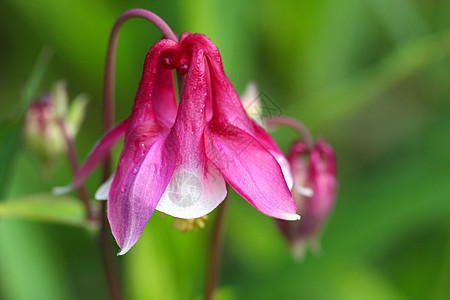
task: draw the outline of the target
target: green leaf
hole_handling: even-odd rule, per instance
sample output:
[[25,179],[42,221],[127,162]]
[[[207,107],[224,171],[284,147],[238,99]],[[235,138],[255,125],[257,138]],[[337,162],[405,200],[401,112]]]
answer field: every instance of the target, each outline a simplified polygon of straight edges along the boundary
[[46,70],[50,61],[53,51],[49,48],[43,48],[30,76],[23,89],[21,100],[19,103],[18,110],[13,112],[11,118],[11,119],[0,120],[0,146],[0,160],[2,163],[2,168],[0,168],[0,199],[3,198],[8,181],[8,178],[11,170],[11,166],[14,161],[15,154],[19,144],[19,139],[23,116],[27,110],[29,104],[36,95],[40,86]]
[[66,88],[66,83],[62,80],[60,80],[54,85],[52,93],[53,97],[53,106],[54,104],[55,111],[57,118],[65,118],[67,112],[69,100]]
[[69,196],[62,197],[49,194],[36,194],[0,203],[0,218],[12,218],[33,220],[56,223],[75,226],[87,226],[88,224],[85,220],[85,212],[81,202],[74,198]]
[[40,87],[46,71],[54,51],[51,48],[45,47],[42,50],[30,76],[23,89],[22,96],[22,100],[20,109],[20,113],[23,114],[26,110],[28,108],[29,104],[36,95]]
[[288,109],[288,111],[298,115],[298,112],[302,111],[304,116],[303,121],[311,127],[315,127],[318,123],[322,127],[330,127],[339,120],[345,119],[358,113],[378,97],[404,80],[422,71],[427,67],[434,63],[447,59],[450,55],[450,30],[444,30],[444,31],[418,38],[403,44],[384,57],[380,62],[358,74],[358,73],[339,84],[324,91],[303,100],[303,104],[293,103]]
[[13,120],[4,120],[0,122],[0,161],[2,165],[0,169],[0,199],[2,199],[8,180],[10,173],[11,166],[14,160],[15,153],[19,143],[20,125],[19,127],[20,122]]
[[68,133],[71,138],[75,137],[79,130],[84,119],[88,102],[87,95],[81,94],[74,99],[70,105],[66,118],[66,124]]

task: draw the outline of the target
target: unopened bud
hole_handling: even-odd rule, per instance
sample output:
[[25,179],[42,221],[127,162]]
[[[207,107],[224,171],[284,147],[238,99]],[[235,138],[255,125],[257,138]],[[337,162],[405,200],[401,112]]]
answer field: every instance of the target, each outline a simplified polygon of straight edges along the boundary
[[306,243],[315,251],[320,249],[319,242],[321,231],[333,206],[335,198],[337,186],[336,173],[336,158],[333,150],[324,140],[320,139],[310,150],[304,141],[297,141],[292,147],[288,156],[294,178],[294,186],[292,193],[298,207],[298,212],[303,217],[298,221],[287,221],[277,220],[278,227],[286,238],[295,256],[300,259],[303,257]]
[[49,164],[63,152],[65,151],[65,142],[59,126],[55,111],[53,100],[53,96],[50,94],[46,94],[37,99],[34,103],[32,103],[25,117],[24,134],[25,142],[38,157],[47,165]]
[[68,109],[68,97],[64,81],[60,81],[55,84],[52,93],[48,93],[43,95],[34,101],[27,112],[24,125],[24,138],[26,143],[29,147],[48,168],[60,155],[66,151],[66,145],[63,133],[61,129],[61,124],[64,124],[69,139],[74,139],[79,129],[84,118],[87,101],[87,98],[83,95],[77,96]]

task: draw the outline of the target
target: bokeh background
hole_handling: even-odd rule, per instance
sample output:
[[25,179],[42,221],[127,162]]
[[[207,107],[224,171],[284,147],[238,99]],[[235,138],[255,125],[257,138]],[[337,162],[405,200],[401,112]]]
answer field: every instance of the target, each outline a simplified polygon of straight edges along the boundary
[[[322,238],[323,253],[317,257],[309,253],[301,264],[292,258],[272,219],[261,214],[236,195],[231,198],[226,216],[223,256],[217,299],[450,299],[450,60],[450,0],[397,0],[209,1],[203,0],[179,1],[1,0],[0,6],[0,116],[4,120],[11,117],[23,95],[23,88],[44,46],[53,49],[53,55],[39,90],[49,90],[56,80],[65,79],[71,97],[84,91],[90,98],[86,119],[75,142],[80,158],[84,158],[101,134],[101,106],[103,71],[108,35],[116,17],[127,8],[140,7],[156,12],[179,34],[185,31],[205,33],[219,47],[227,74],[240,94],[249,80],[255,80],[259,87],[285,114],[303,120],[316,137],[323,136],[337,151],[340,188],[337,201]],[[42,216],[57,214],[52,207],[36,215],[31,208],[15,214],[4,207],[27,197],[45,198],[53,186],[68,184],[71,177],[68,163],[63,157],[52,172],[43,172],[36,157],[20,143],[15,146],[14,141],[19,132],[2,123],[1,138],[2,199],[0,203],[0,299],[108,299],[106,282],[93,230],[76,222],[71,226]],[[186,234],[171,229],[171,217],[153,216],[139,241],[128,254],[117,259],[126,299],[202,299],[206,264],[213,213],[205,230]],[[162,35],[145,20],[134,20],[125,25],[119,39],[116,79],[116,121],[125,118],[130,111],[146,52]],[[296,136],[286,128],[272,134],[285,151]],[[100,174],[98,170],[86,184],[92,196],[99,183]],[[61,214],[72,216],[81,212],[62,210]]]

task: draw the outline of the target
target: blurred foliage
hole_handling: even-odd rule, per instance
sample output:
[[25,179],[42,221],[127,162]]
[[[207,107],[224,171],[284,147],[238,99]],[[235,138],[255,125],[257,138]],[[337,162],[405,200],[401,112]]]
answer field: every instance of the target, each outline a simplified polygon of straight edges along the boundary
[[[66,79],[69,95],[87,91],[92,100],[76,144],[80,157],[84,158],[101,134],[101,102],[103,69],[109,32],[116,17],[127,8],[140,7],[156,12],[178,33],[188,31],[206,33],[221,51],[225,69],[240,94],[249,80],[255,80],[262,91],[288,115],[303,120],[317,136],[323,135],[337,152],[340,187],[336,206],[322,238],[323,255],[316,257],[308,255],[303,263],[295,263],[271,220],[233,194],[228,212],[218,299],[450,299],[450,188],[449,182],[450,124],[450,2],[445,0],[362,0],[205,1],[107,1],[5,0],[0,2],[0,96],[0,144],[0,186],[7,186],[0,208],[0,216],[9,206],[10,218],[0,219],[0,299],[108,299],[105,279],[92,231],[82,227],[55,224],[55,217],[62,210],[77,220],[77,206],[68,209],[64,200],[55,205],[55,197],[41,196],[54,186],[67,184],[71,176],[68,163],[61,163],[51,176],[43,176],[36,161],[28,152],[16,149],[19,131],[7,121],[23,97],[23,88],[43,47],[50,46],[55,53],[36,94],[49,88],[55,80]],[[186,234],[172,230],[169,218],[154,214],[140,240],[128,254],[118,259],[127,299],[202,299],[209,236],[214,213],[204,230]],[[122,120],[130,112],[146,52],[161,35],[153,26],[136,19],[125,26],[119,38],[117,67],[116,120]],[[24,221],[23,202],[31,198],[39,198],[40,215]],[[296,135],[284,129],[273,134],[285,150]],[[87,182],[92,194],[100,182],[96,172]]]

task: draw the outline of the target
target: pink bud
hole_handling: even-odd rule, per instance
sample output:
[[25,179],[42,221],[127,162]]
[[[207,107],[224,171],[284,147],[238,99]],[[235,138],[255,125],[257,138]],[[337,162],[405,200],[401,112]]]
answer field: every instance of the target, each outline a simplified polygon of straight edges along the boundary
[[24,127],[24,137],[27,144],[34,153],[47,165],[51,164],[61,153],[65,151],[65,147],[64,140],[59,127],[56,116],[54,106],[52,94],[45,94],[32,103],[26,115]]
[[277,220],[278,227],[286,238],[294,254],[297,258],[301,258],[304,254],[305,241],[309,243],[313,250],[318,250],[318,241],[324,224],[333,206],[335,198],[337,185],[336,174],[336,160],[334,151],[323,139],[319,139],[310,151],[305,142],[300,140],[294,143],[289,153],[288,158],[294,178],[294,185],[292,193],[298,207],[297,213],[301,213],[301,220],[292,222],[288,222],[281,220]]

